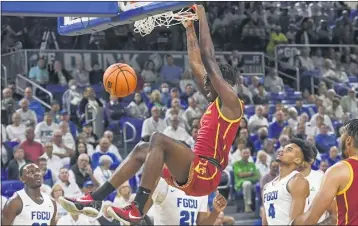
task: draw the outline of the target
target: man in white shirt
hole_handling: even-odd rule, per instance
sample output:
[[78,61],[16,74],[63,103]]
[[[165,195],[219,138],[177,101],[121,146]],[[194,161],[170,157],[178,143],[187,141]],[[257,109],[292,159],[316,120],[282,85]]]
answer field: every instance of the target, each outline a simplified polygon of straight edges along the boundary
[[326,113],[325,115],[325,107],[323,106],[319,106],[318,109],[318,113],[314,114],[312,117],[310,121],[311,126],[316,126],[316,118],[319,114],[320,115],[323,117],[324,121],[323,123],[329,127],[330,128],[330,132],[333,132],[334,130],[332,122],[330,118]]
[[64,143],[70,148],[73,150],[75,150],[75,141],[72,135],[69,131],[69,126],[68,122],[64,121],[61,121],[59,124],[59,129],[61,130],[62,134],[63,143]]
[[68,147],[67,144],[64,143],[62,137],[62,133],[60,130],[56,130],[53,134],[52,140],[53,144],[53,154],[56,155],[61,158],[62,164],[64,164],[65,165],[70,163],[70,155],[71,157],[74,153],[74,150]]
[[177,115],[172,115],[170,120],[171,126],[169,126],[164,130],[163,134],[173,139],[184,142],[190,138],[190,136],[185,129],[179,126],[179,116]]
[[83,195],[79,187],[73,180],[69,180],[69,170],[66,168],[61,168],[59,172],[59,179],[57,183],[55,183],[61,185],[64,191],[64,195],[67,197],[71,198],[75,198],[79,197]]
[[274,92],[279,92],[283,90],[284,86],[284,84],[282,78],[278,76],[277,72],[275,69],[271,69],[268,75],[267,74],[264,80],[264,86],[267,91]]
[[303,69],[307,71],[311,71],[315,69],[315,67],[313,61],[310,57],[309,55],[310,51],[310,49],[309,48],[305,48],[302,52],[302,56],[299,56],[299,59],[300,65]]
[[263,115],[264,108],[262,107],[264,106],[258,105],[260,106],[256,106],[255,113],[255,115],[251,116],[249,119],[248,123],[248,127],[251,133],[252,133],[256,132],[259,128],[263,127],[267,127],[269,126],[268,121]]
[[[108,130],[106,132],[105,130],[103,137],[107,138],[109,140],[110,144],[108,151],[109,152],[113,153],[121,162],[123,160],[122,156],[119,153],[119,152],[118,148],[114,145],[113,145],[112,141],[113,143],[113,132]],[[100,148],[99,143],[96,147],[96,152],[100,152]]]
[[25,124],[27,126],[35,126],[37,123],[37,117],[34,111],[30,109],[29,108],[29,101],[26,99],[22,99],[20,102],[20,104],[21,108],[15,111],[20,114],[21,118],[21,123]]
[[[19,113],[15,112],[12,116],[12,120],[13,124],[7,126],[6,128],[6,132],[8,137],[10,141],[16,141],[20,143],[26,140],[25,133],[26,126],[25,125],[21,123],[21,117]],[[4,134],[6,133],[4,132],[3,132]]]
[[202,111],[201,109],[197,107],[197,104],[194,98],[190,97],[188,99],[188,108],[184,111],[183,116],[184,119],[189,126],[190,124],[194,118],[199,118],[201,117],[203,112]]
[[37,140],[43,144],[47,142],[51,141],[52,136],[54,131],[59,128],[57,124],[53,122],[53,118],[51,114],[48,112],[46,112],[44,117],[44,121],[41,122],[36,125],[35,130],[35,139]]
[[160,111],[157,106],[153,106],[151,110],[152,117],[145,119],[142,126],[142,131],[141,138],[145,141],[149,141],[150,135],[157,131],[159,132],[163,132],[167,125],[165,121],[166,120],[161,119],[160,116]]
[[60,170],[64,165],[62,161],[61,162],[61,158],[56,155],[53,155],[53,144],[52,142],[48,142],[44,144],[44,147],[45,153],[39,158],[43,158],[47,159],[47,166],[52,172],[52,173],[56,175],[56,179]]

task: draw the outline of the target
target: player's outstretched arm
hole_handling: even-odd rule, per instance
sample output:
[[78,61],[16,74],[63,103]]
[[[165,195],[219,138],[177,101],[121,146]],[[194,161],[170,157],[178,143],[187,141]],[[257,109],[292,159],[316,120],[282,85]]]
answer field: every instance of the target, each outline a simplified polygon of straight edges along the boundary
[[350,174],[348,166],[344,163],[340,162],[328,169],[324,176],[320,189],[318,193],[314,199],[311,206],[307,212],[302,215],[298,216],[292,223],[292,225],[313,225],[317,223],[319,219],[322,215],[330,206],[335,197],[339,191],[343,190],[349,180]]
[[305,179],[303,175],[299,173],[294,176],[290,181],[287,186],[289,192],[290,192],[292,199],[292,201],[289,214],[290,221],[294,219],[301,214],[303,214],[306,203],[306,200],[309,195],[309,182]]
[[201,93],[203,93],[206,97],[206,93],[204,89],[204,78],[206,74],[204,66],[201,58],[199,46],[195,30],[193,21],[189,20],[190,21],[185,21],[184,20],[183,25],[186,29],[187,41],[187,49],[189,58],[189,62],[191,70],[191,71],[194,76],[195,81],[199,88]]
[[13,222],[16,216],[21,213],[23,206],[21,199],[16,195],[9,199],[3,209],[1,215],[1,219],[2,225],[12,225]]
[[[225,107],[229,109],[229,113],[231,117],[237,118],[241,117],[242,113],[242,106],[238,98],[236,93],[230,84],[226,82],[222,75],[221,71],[217,63],[215,55],[214,46],[211,37],[207,19],[203,5],[197,5],[197,12],[199,20],[199,35],[200,43],[199,43],[201,54],[202,60],[206,70],[207,74],[210,79],[211,83],[218,94]],[[232,81],[233,83],[236,81]]]

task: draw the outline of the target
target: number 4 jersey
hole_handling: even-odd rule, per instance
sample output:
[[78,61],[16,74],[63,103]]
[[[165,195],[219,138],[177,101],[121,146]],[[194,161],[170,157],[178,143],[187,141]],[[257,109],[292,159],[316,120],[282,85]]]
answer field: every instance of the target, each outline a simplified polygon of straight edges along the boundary
[[164,179],[161,178],[154,192],[152,197],[153,201],[153,205],[149,211],[147,215],[148,215],[154,218],[154,225],[196,225],[196,222],[199,212],[208,212],[208,196],[195,197],[186,195],[184,192],[167,184]]
[[299,173],[298,171],[293,171],[288,175],[280,180],[278,180],[279,176],[272,181],[266,184],[263,189],[263,202],[267,221],[269,225],[288,225],[290,222],[289,213],[291,206],[292,201],[291,194],[288,192],[287,187],[288,183],[292,177]]
[[46,194],[41,192],[41,194],[43,198],[43,202],[42,204],[38,204],[33,201],[26,193],[24,189],[23,189],[15,193],[21,198],[22,202],[22,210],[20,214],[16,216],[13,225],[21,225],[42,226],[46,226],[50,225],[54,212],[54,207],[53,203],[50,198],[51,197]]

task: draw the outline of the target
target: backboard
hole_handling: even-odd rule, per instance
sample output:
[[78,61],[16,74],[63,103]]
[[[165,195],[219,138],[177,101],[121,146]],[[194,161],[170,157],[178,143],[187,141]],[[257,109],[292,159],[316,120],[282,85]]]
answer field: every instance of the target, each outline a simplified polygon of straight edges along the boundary
[[[75,17],[66,17],[68,16],[58,18],[58,30],[59,34],[64,35],[70,36],[86,34],[92,33],[104,30],[109,28],[134,22],[141,19],[168,11],[174,11],[188,6],[194,3],[192,2],[115,2],[117,3],[116,7],[118,11],[117,15],[108,17],[80,17],[82,16]],[[93,2],[88,2],[89,6]],[[81,10],[87,10],[85,7]],[[70,7],[71,2],[68,2]]]

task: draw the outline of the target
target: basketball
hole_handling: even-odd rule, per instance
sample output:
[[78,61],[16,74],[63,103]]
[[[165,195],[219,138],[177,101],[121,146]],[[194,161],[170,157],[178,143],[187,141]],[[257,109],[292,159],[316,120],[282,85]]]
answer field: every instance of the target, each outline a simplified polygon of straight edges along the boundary
[[137,77],[135,72],[133,68],[126,64],[121,63],[117,63],[112,65],[105,70],[103,77],[103,82],[105,90],[112,95],[118,97],[124,97],[130,95],[135,89],[137,85]]

